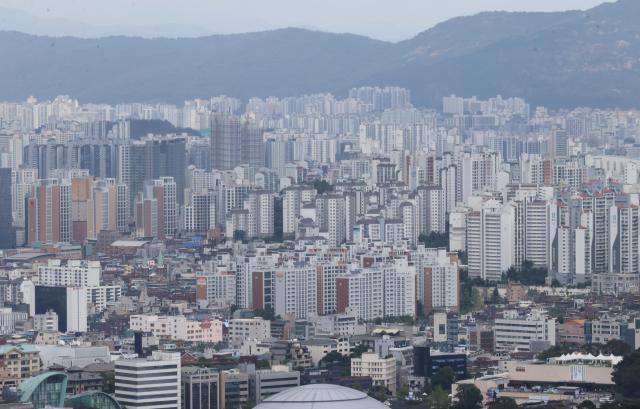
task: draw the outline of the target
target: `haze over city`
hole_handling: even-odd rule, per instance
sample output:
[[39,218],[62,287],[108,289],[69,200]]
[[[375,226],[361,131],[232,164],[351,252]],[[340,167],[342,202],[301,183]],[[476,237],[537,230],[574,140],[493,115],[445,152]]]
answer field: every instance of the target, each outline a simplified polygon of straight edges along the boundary
[[406,40],[414,35],[450,18],[474,14],[485,11],[512,11],[545,12],[571,10],[584,10],[603,2],[598,0],[491,0],[487,1],[457,0],[443,2],[432,0],[400,0],[396,1],[370,0],[309,0],[302,2],[295,0],[253,0],[231,1],[203,0],[113,0],[109,1],[53,0],[1,0],[0,6],[28,13],[39,20],[31,22],[25,17],[23,22],[18,18],[3,18],[3,14],[14,17],[8,10],[0,12],[0,22],[6,27],[29,33],[40,34],[87,36],[122,35],[164,36],[173,37],[252,32],[289,27],[308,28],[339,33],[352,33],[389,41]]
[[356,0],[175,0],[0,0],[0,409],[638,409],[640,393],[640,1]]

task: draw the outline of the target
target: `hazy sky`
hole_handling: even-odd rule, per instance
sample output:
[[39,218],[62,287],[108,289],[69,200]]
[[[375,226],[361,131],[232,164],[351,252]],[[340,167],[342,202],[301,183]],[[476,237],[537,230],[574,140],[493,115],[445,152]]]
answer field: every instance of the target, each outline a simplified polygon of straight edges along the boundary
[[292,26],[312,28],[335,32],[350,32],[387,40],[398,40],[408,38],[440,22],[452,17],[493,10],[526,11],[551,11],[573,9],[586,9],[598,4],[604,0],[0,0],[0,6],[22,10],[41,18],[63,18],[97,26],[121,27],[126,32],[126,26],[190,25],[215,33],[230,33],[254,31]]

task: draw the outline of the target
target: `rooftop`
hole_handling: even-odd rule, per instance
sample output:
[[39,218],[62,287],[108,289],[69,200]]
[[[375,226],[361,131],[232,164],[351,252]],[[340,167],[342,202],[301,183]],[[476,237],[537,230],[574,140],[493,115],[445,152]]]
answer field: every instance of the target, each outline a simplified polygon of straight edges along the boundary
[[387,406],[368,396],[366,393],[338,385],[322,384],[312,384],[289,389],[267,398],[264,402],[257,406],[256,409],[282,409],[286,408],[307,409],[376,409],[387,408]]

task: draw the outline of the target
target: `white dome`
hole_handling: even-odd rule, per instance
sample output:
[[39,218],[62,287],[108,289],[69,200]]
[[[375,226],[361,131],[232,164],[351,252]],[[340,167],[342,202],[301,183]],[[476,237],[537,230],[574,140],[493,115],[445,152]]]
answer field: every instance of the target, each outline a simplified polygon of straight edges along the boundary
[[368,396],[366,393],[338,385],[322,384],[312,384],[289,389],[267,398],[259,405],[254,409],[284,409],[288,408],[297,409],[388,409],[387,406]]

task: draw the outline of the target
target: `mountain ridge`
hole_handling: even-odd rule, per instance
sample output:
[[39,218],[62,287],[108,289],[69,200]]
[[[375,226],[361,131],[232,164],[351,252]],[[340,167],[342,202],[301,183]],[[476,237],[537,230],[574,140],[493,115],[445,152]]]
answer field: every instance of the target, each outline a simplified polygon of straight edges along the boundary
[[292,27],[245,34],[220,34],[181,39],[113,36],[94,39],[36,36],[16,32],[0,31],[0,54],[10,64],[0,64],[0,100],[22,100],[32,94],[40,98],[49,98],[65,93],[90,102],[180,102],[185,99],[225,94],[246,99],[251,96],[290,96],[316,92],[331,92],[343,97],[350,87],[366,85],[398,85],[411,89],[417,106],[440,107],[442,95],[456,94],[483,97],[499,94],[525,97],[534,104],[569,108],[579,106],[639,108],[640,78],[640,28],[633,16],[640,15],[640,1],[620,0],[615,3],[605,3],[589,10],[545,13],[487,12],[448,20],[401,42],[390,42],[353,34],[331,33]]

